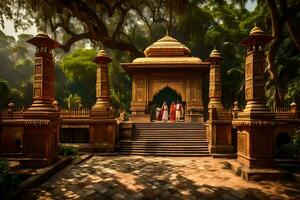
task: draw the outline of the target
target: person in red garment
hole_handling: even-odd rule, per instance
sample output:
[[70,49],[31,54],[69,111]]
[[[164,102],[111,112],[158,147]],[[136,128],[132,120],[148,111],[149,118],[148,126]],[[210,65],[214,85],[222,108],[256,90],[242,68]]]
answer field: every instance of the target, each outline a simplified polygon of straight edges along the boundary
[[171,106],[170,107],[170,120],[173,122],[175,122],[176,116],[176,106],[175,102],[172,102]]

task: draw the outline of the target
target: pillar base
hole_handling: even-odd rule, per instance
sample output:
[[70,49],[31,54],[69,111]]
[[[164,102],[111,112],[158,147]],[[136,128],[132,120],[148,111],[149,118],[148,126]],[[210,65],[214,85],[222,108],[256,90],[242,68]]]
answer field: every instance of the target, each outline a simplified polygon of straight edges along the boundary
[[58,140],[60,133],[60,119],[26,119],[23,121],[24,125],[23,148],[23,154],[24,160],[21,160],[20,165],[28,167],[43,167],[53,163],[57,160],[59,151]]
[[118,139],[117,130],[117,121],[114,119],[91,119],[90,122],[91,123],[89,129],[90,134],[89,137],[89,147],[90,151],[95,152],[115,152],[117,149],[117,137]]
[[255,181],[266,180],[275,180],[288,179],[292,177],[291,173],[285,170],[276,168],[270,168],[256,169],[252,169],[244,166],[235,160],[229,160],[231,161],[226,161],[226,166],[234,172],[237,176],[241,176],[243,178],[247,180]]
[[48,166],[52,164],[58,160],[58,157],[53,157],[55,158],[26,158],[18,159],[20,163],[20,167],[33,167],[35,168],[44,167]]
[[60,115],[55,109],[52,105],[52,101],[50,100],[35,100],[29,108],[24,112],[23,113],[23,118],[28,119],[46,119],[59,118],[60,116]]
[[129,121],[133,123],[149,123],[151,122],[150,117],[150,115],[148,114],[131,114],[129,117]]
[[237,153],[238,157],[237,161],[247,168],[252,169],[271,168],[275,165],[274,158],[274,143],[273,139],[274,131],[274,127],[277,123],[273,121],[255,120],[245,120],[239,119],[237,120],[233,120],[233,126],[236,126],[237,130],[238,130],[237,135],[238,146],[237,148],[238,152]]
[[202,114],[186,114],[185,117],[185,122],[189,122],[188,123],[192,122],[203,123],[204,121],[204,115]]

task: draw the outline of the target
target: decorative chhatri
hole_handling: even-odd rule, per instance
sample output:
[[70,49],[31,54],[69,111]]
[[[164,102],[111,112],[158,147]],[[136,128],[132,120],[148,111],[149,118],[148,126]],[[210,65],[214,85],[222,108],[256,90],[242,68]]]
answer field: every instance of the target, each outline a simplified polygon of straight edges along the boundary
[[[160,103],[155,101],[155,96],[164,94],[160,93],[166,88],[170,88],[170,90],[179,95],[183,102],[185,109],[184,121],[203,121],[203,110],[204,110],[202,98],[202,74],[207,73],[209,66],[209,62],[202,62],[200,58],[191,56],[191,52],[189,48],[172,37],[170,36],[166,36],[151,45],[144,51],[145,57],[137,58],[131,63],[123,63],[121,64],[123,68],[132,78],[132,95],[131,110],[132,114],[130,119],[134,122],[142,121],[145,122],[150,122],[150,114],[155,106],[161,106]],[[169,99],[169,101],[175,101],[179,99]]]

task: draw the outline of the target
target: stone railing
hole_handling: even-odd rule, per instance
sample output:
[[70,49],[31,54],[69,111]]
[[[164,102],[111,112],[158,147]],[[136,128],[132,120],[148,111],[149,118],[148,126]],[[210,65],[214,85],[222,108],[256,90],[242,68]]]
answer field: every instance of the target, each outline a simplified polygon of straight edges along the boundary
[[11,109],[4,109],[0,110],[0,118],[3,119],[22,119],[23,117],[23,111],[26,109],[24,108],[15,108]]
[[85,108],[83,109],[74,109],[70,110],[66,109],[62,109],[60,112],[60,116],[62,119],[67,118],[88,118],[90,117],[91,109],[89,108]]
[[290,111],[290,107],[277,107],[275,108],[271,108],[271,111],[275,113],[289,113]]

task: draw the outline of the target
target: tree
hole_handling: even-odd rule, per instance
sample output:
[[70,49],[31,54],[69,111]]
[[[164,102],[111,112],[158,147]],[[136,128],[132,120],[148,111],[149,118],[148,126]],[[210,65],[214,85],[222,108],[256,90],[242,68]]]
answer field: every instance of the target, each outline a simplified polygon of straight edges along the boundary
[[61,90],[65,90],[70,92],[71,94],[76,93],[80,96],[83,97],[82,102],[83,106],[90,107],[94,104],[96,100],[95,93],[96,75],[96,71],[97,65],[93,61],[97,54],[97,51],[93,49],[78,49],[73,52],[64,56],[58,64],[64,74],[65,74],[67,83],[66,84],[66,88],[61,88]]
[[8,104],[9,99],[11,91],[9,85],[7,81],[3,79],[0,79],[0,107],[6,107]]

